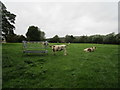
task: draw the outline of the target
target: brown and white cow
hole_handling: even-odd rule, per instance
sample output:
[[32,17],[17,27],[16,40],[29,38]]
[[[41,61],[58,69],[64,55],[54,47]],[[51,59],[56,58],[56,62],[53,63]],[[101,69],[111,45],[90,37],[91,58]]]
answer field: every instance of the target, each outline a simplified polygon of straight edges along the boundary
[[90,47],[92,48],[87,48],[83,50],[86,52],[92,52],[97,48],[95,47]]
[[50,44],[46,41],[44,41],[40,43],[42,46],[43,47],[47,48],[46,47]]
[[67,55],[66,46],[68,45],[54,45],[50,46],[52,49],[55,56],[55,52],[60,51],[64,50],[62,51],[64,51],[64,55]]

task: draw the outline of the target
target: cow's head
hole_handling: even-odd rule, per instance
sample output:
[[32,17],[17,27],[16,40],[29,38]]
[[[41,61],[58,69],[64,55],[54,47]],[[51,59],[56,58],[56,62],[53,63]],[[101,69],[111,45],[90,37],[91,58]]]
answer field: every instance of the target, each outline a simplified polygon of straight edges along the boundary
[[51,48],[53,49],[55,46],[54,45],[50,45]]

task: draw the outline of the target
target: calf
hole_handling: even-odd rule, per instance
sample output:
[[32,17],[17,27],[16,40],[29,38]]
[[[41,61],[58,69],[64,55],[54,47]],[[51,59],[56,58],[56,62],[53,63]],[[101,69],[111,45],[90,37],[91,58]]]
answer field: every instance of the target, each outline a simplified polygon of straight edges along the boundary
[[54,45],[50,46],[52,49],[54,54],[54,56],[56,51],[60,51],[64,50],[64,55],[68,55],[66,53],[66,45]]

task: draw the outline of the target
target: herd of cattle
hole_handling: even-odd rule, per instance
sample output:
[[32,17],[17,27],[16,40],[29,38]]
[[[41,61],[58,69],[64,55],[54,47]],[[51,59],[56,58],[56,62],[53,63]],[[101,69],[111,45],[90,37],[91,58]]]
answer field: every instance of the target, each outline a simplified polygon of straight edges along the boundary
[[[49,46],[51,47],[54,54],[54,56],[57,51],[62,51],[63,50],[64,51],[64,55],[67,55],[67,52],[66,47],[71,43],[66,44],[68,45],[62,44],[64,45],[53,45]],[[89,52],[94,52],[96,48],[94,45],[93,47],[87,48],[86,48],[82,51]],[[47,42],[42,42],[43,45],[48,45],[50,44],[46,41]]]

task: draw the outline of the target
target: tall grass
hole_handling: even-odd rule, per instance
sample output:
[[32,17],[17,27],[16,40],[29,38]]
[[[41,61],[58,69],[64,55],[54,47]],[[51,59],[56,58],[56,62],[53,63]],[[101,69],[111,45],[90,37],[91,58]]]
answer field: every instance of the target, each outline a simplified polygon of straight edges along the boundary
[[[7,44],[3,44],[2,50],[3,50],[2,54],[3,80],[3,88],[115,88],[119,87],[118,84],[118,57],[119,53],[118,52],[118,45],[114,45],[94,44],[70,44],[67,48],[67,54],[69,55],[65,56],[63,55],[63,51],[55,53],[57,54],[55,55],[54,56],[50,47],[48,49],[48,54],[23,54],[22,51],[22,44],[20,43],[5,43]],[[95,52],[88,53],[84,52],[83,51],[84,48],[90,47],[92,46],[96,46],[97,48]]]

